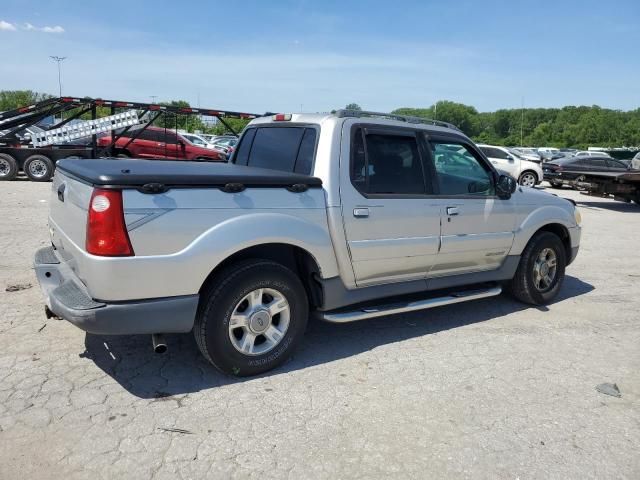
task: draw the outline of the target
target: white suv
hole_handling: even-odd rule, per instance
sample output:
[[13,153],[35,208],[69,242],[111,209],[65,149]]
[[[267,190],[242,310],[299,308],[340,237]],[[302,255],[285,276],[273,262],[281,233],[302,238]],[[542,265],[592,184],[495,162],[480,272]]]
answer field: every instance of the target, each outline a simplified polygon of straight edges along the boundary
[[543,178],[543,174],[542,169],[539,164],[525,159],[518,156],[504,147],[488,145],[477,145],[496,168],[508,174],[517,179],[520,185],[529,187],[533,187],[541,182]]

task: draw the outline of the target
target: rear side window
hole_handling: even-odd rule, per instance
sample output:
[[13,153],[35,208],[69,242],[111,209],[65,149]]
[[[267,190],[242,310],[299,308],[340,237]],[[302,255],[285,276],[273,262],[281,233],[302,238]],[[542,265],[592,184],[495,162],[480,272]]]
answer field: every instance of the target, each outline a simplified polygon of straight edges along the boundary
[[365,135],[361,128],[355,132],[352,144],[351,178],[354,185],[360,192],[372,194],[421,194],[432,193],[426,191],[422,164],[415,135],[401,135],[370,133]]
[[244,135],[238,147],[234,163],[256,167],[305,174],[310,174],[312,168],[317,134],[315,129],[302,127],[264,127],[249,129]]
[[612,160],[608,159],[606,161],[608,166],[612,168],[624,169],[628,168],[623,163],[616,160]]
[[595,168],[606,168],[606,163],[604,159],[595,159],[593,158],[588,160],[588,165]]

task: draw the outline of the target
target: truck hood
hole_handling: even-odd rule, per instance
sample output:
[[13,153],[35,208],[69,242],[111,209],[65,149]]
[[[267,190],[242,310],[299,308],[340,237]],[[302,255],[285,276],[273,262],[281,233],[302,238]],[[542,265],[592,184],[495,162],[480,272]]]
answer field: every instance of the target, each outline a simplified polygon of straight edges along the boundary
[[538,206],[547,205],[552,205],[571,210],[574,208],[575,203],[571,200],[565,199],[556,195],[540,189],[524,187],[519,186],[513,194],[518,204],[523,205],[534,205]]

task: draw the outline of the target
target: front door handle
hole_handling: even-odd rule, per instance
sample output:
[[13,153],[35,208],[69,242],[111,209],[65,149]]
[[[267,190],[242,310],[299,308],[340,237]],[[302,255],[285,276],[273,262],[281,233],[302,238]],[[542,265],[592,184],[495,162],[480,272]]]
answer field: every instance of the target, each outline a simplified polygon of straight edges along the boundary
[[353,213],[354,217],[359,218],[365,218],[369,216],[369,212],[368,208],[364,208],[363,207],[359,208],[354,208]]
[[459,211],[458,207],[447,207],[447,215],[450,216],[454,216],[459,215]]

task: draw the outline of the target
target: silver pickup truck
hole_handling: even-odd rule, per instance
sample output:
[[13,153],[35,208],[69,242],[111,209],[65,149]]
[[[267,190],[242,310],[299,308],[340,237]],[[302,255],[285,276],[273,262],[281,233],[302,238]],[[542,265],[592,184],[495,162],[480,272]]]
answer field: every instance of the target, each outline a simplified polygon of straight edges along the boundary
[[577,256],[581,233],[580,214],[572,202],[537,189],[518,187],[514,179],[498,172],[476,146],[455,127],[443,123],[369,112],[340,111],[329,114],[281,114],[254,120],[245,128],[230,164],[121,159],[60,160],[53,182],[49,225],[52,246],[41,249],[35,254],[35,270],[46,298],[48,315],[66,319],[85,331],[97,334],[152,334],[160,351],[162,334],[193,331],[202,354],[221,371],[237,375],[253,375],[273,368],[288,358],[302,338],[310,315],[331,322],[350,322],[499,295],[504,288],[521,301],[534,305],[550,302],[560,290],[566,268]]

